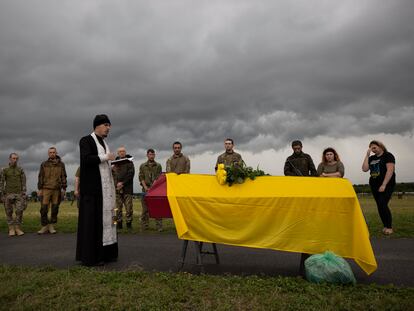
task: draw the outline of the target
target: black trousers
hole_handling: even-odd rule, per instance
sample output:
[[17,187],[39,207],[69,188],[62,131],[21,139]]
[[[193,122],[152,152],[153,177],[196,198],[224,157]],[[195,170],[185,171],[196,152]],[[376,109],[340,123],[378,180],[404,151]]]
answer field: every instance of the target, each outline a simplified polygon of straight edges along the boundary
[[392,185],[387,185],[385,191],[383,192],[378,192],[378,187],[371,186],[371,190],[374,198],[376,202],[379,215],[384,226],[384,227],[388,228],[392,228],[392,215],[390,210],[388,204],[391,198],[392,194],[394,190],[395,184],[390,184]]
[[90,266],[96,265],[105,262],[116,261],[118,254],[118,245],[117,243],[106,246],[103,246],[102,238],[103,234],[102,205],[103,204],[101,195],[93,196],[95,195],[81,195],[80,200],[77,239],[76,260],[81,261],[83,265]]

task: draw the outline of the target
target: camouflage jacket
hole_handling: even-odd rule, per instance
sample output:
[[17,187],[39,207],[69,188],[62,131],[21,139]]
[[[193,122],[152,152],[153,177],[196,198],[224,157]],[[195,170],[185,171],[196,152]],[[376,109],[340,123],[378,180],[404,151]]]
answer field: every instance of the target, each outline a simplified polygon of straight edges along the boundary
[[[122,192],[126,194],[133,194],[133,180],[135,173],[135,168],[133,162],[129,161],[128,162],[124,162],[117,164],[115,164],[113,170],[113,174],[115,186],[118,182],[122,182],[123,184]],[[126,154],[126,158],[131,158],[131,156]],[[119,159],[119,157],[116,158]]]
[[311,156],[302,152],[298,155],[294,153],[286,159],[284,167],[284,174],[287,176],[317,176],[317,172]]
[[21,193],[26,192],[26,177],[24,172],[22,168],[18,166],[10,166],[10,165],[2,169],[0,175],[0,192],[3,194],[16,193],[20,194]]
[[44,189],[57,190],[62,190],[60,189],[66,190],[67,184],[67,177],[64,163],[61,160],[59,156],[54,160],[49,159],[43,162],[40,167],[38,178],[38,190]]
[[186,156],[181,153],[180,155],[173,155],[167,160],[166,165],[166,172],[168,173],[173,172],[178,174],[185,173],[190,173],[190,159]]
[[[155,162],[156,161],[152,162],[147,161],[147,162],[141,164],[139,170],[139,180],[141,184],[142,185],[144,181],[146,185],[149,189],[151,187],[154,181],[158,178],[162,171],[162,167],[159,163]],[[141,191],[145,192],[145,190],[143,186]]]
[[215,166],[215,170],[217,170],[218,164],[223,164],[226,166],[237,165],[241,165],[243,162],[241,155],[233,151],[231,152],[224,152],[223,154],[219,155]]

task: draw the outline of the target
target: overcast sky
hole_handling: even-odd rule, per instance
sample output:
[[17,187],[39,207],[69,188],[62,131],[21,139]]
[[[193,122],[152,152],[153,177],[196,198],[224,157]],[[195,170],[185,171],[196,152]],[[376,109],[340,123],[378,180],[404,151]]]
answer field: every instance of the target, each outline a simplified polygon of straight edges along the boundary
[[113,150],[123,144],[135,158],[136,170],[145,158],[145,150],[151,146],[157,150],[157,158],[164,168],[174,140],[182,141],[185,153],[192,159],[192,173],[213,173],[216,157],[223,149],[223,138],[232,137],[247,164],[254,167],[258,165],[271,175],[282,175],[285,158],[291,154],[290,141],[301,138],[305,149],[318,165],[324,147],[332,146],[337,149],[346,167],[346,176],[353,183],[366,183],[369,175],[361,172],[361,164],[370,139],[380,139],[396,157],[397,181],[414,182],[414,167],[411,162],[414,142],[414,7],[413,0],[354,0],[218,1],[58,0],[0,0],[0,164],[7,165],[9,152],[19,152],[21,165],[28,174],[28,190],[35,190],[40,163],[47,159],[48,146],[56,146],[67,167],[69,182],[73,184],[74,172],[79,162],[78,142],[81,137],[92,132],[92,120],[96,114],[107,113],[111,120],[112,128],[108,143]]

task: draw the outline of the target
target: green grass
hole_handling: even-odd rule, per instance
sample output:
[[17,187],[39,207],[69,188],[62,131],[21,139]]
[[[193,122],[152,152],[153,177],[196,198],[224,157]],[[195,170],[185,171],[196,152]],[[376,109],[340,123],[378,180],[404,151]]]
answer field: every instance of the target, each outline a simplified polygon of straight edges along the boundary
[[227,276],[193,275],[185,273],[153,273],[138,271],[110,272],[78,267],[66,270],[60,270],[52,268],[29,268],[0,266],[0,309],[5,310],[408,310],[412,310],[414,298],[414,288],[398,288],[393,286],[361,285],[352,286],[318,285],[309,283],[299,278],[251,276]]
[[[414,238],[414,196],[405,196],[401,200],[394,196],[389,205],[392,213],[393,219],[394,234],[386,238]],[[359,198],[360,204],[371,235],[377,237],[383,237],[382,231],[383,225],[380,219],[374,199],[371,196]]]
[[[59,232],[68,233],[74,233],[77,229],[78,210],[75,201],[72,205],[71,202],[66,201],[61,203],[58,216],[58,222],[55,227]],[[26,233],[39,231],[41,226],[40,221],[40,202],[29,202],[28,206],[24,213],[23,222],[23,228]],[[140,225],[141,205],[140,200],[133,200],[133,207],[134,212],[133,217],[133,226],[132,230],[123,229],[119,232],[127,234],[140,232]],[[160,234],[170,233],[175,232],[175,227],[172,219],[163,219],[163,227],[164,231]],[[0,213],[0,229],[3,233],[7,231],[7,227],[5,215],[4,213]],[[150,230],[145,232],[149,234],[158,233],[155,228],[155,221],[150,218]]]
[[[414,196],[405,196],[402,200],[395,197],[391,200],[390,205],[393,216],[393,225],[395,232],[390,238],[414,238]],[[361,197],[359,201],[367,223],[371,236],[379,237],[383,236],[382,231],[383,226],[380,220],[374,200],[370,197]],[[59,213],[58,223],[56,227],[60,232],[71,233],[76,232],[77,224],[77,208],[75,202],[72,206],[70,202],[62,202]],[[24,214],[24,222],[23,229],[27,232],[35,232],[40,229],[40,203],[30,202]],[[124,229],[120,232],[125,234],[132,233],[138,233],[140,230],[140,221],[141,207],[140,200],[134,200],[134,213],[133,230],[129,231]],[[175,232],[175,227],[172,219],[163,219],[164,232],[162,234]],[[7,233],[7,226],[4,213],[0,213],[0,230]],[[150,230],[144,234],[159,234],[155,229],[155,222],[152,218],[150,221]]]
[[[78,267],[68,269],[17,267],[0,265],[0,310],[377,310],[414,310],[414,287],[400,288],[392,286],[365,285],[341,286],[323,284],[315,285],[298,278],[257,276],[235,276],[193,275],[186,273],[162,273],[138,271],[109,271]],[[414,197],[406,197],[402,200],[394,199],[390,203],[394,218],[395,233],[392,237],[414,237]],[[361,198],[360,202],[372,236],[381,236],[382,227],[374,201],[370,198]],[[61,206],[57,228],[62,232],[75,232],[77,223],[77,207],[65,201]],[[24,231],[35,232],[40,228],[39,203],[30,203],[24,215]],[[134,203],[135,226],[131,233],[137,233],[139,229],[140,201]],[[172,219],[164,220],[164,232],[171,233],[176,231]],[[5,217],[3,212],[0,216],[0,229],[6,233]],[[159,234],[155,229],[155,224],[152,220],[151,225],[152,230],[144,234]],[[122,231],[127,234],[127,230]]]

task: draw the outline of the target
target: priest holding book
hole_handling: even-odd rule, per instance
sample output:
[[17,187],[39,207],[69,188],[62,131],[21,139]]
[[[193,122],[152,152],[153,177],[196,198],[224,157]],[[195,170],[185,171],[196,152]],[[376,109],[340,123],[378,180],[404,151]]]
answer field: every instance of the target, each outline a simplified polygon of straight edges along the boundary
[[79,143],[80,149],[80,196],[77,238],[76,259],[86,266],[91,266],[102,265],[107,262],[116,261],[118,256],[118,250],[116,226],[114,223],[115,202],[116,198],[115,187],[112,174],[110,161],[114,161],[115,157],[110,151],[105,139],[109,133],[111,127],[111,123],[107,115],[102,114],[96,116],[93,122],[94,129],[93,133],[82,138]]

